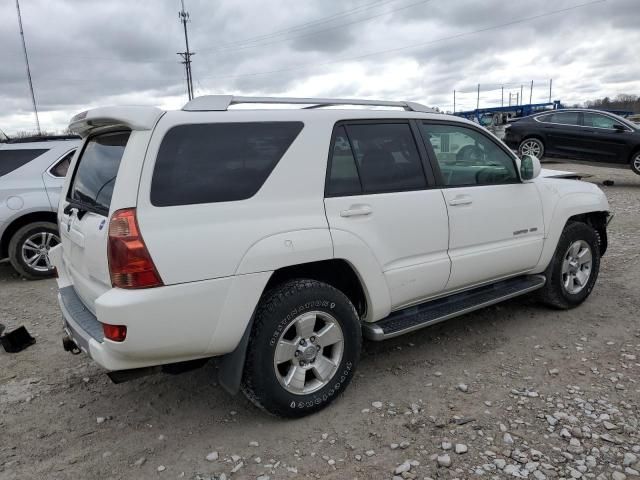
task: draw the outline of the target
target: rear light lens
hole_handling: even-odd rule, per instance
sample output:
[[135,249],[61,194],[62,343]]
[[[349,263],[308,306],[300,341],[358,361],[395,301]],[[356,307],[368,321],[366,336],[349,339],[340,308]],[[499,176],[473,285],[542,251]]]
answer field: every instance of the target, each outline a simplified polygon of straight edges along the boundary
[[128,289],[150,288],[164,285],[157,271],[140,233],[136,217],[136,210],[132,208],[116,211],[111,218],[109,226],[108,239],[108,258],[110,274],[113,287]]
[[127,331],[127,327],[123,325],[117,325],[103,324],[103,331],[105,338],[106,338],[115,342],[123,342],[126,338]]

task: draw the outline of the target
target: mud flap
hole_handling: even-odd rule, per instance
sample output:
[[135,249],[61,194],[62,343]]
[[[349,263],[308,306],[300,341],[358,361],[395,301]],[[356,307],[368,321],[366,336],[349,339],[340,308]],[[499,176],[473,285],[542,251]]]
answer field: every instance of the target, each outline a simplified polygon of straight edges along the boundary
[[254,320],[253,314],[239,343],[234,351],[223,356],[218,360],[218,379],[219,383],[226,391],[232,395],[236,395],[239,391],[246,357],[246,353]]

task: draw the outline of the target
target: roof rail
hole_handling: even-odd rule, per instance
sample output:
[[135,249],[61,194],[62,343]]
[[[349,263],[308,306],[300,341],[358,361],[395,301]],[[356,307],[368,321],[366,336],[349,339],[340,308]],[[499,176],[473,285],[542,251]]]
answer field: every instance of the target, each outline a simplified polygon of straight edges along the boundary
[[230,105],[245,104],[290,104],[307,105],[306,109],[343,105],[398,107],[408,111],[431,113],[436,112],[431,108],[415,102],[403,101],[368,100],[354,99],[312,98],[276,97],[247,97],[227,95],[207,95],[205,96],[197,97],[185,104],[182,110],[187,111],[227,111]]

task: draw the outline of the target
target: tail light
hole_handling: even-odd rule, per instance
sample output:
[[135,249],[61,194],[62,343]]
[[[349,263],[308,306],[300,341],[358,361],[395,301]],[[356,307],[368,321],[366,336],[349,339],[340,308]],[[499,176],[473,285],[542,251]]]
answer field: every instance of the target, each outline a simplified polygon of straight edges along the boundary
[[135,208],[117,210],[111,217],[108,234],[108,259],[112,286],[127,289],[152,288],[164,285],[157,271],[140,233],[137,221]]
[[126,338],[127,331],[127,327],[123,325],[117,325],[103,324],[103,331],[105,338],[106,338],[115,342],[123,342]]

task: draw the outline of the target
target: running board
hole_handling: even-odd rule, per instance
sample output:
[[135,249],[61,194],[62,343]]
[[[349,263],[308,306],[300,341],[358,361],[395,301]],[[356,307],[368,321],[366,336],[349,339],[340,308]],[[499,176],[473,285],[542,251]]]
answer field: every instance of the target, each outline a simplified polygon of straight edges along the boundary
[[378,341],[394,337],[432,325],[506,300],[538,289],[544,286],[546,279],[543,275],[527,275],[517,277],[458,293],[394,312],[384,319],[373,323],[363,324],[363,335],[370,340]]

